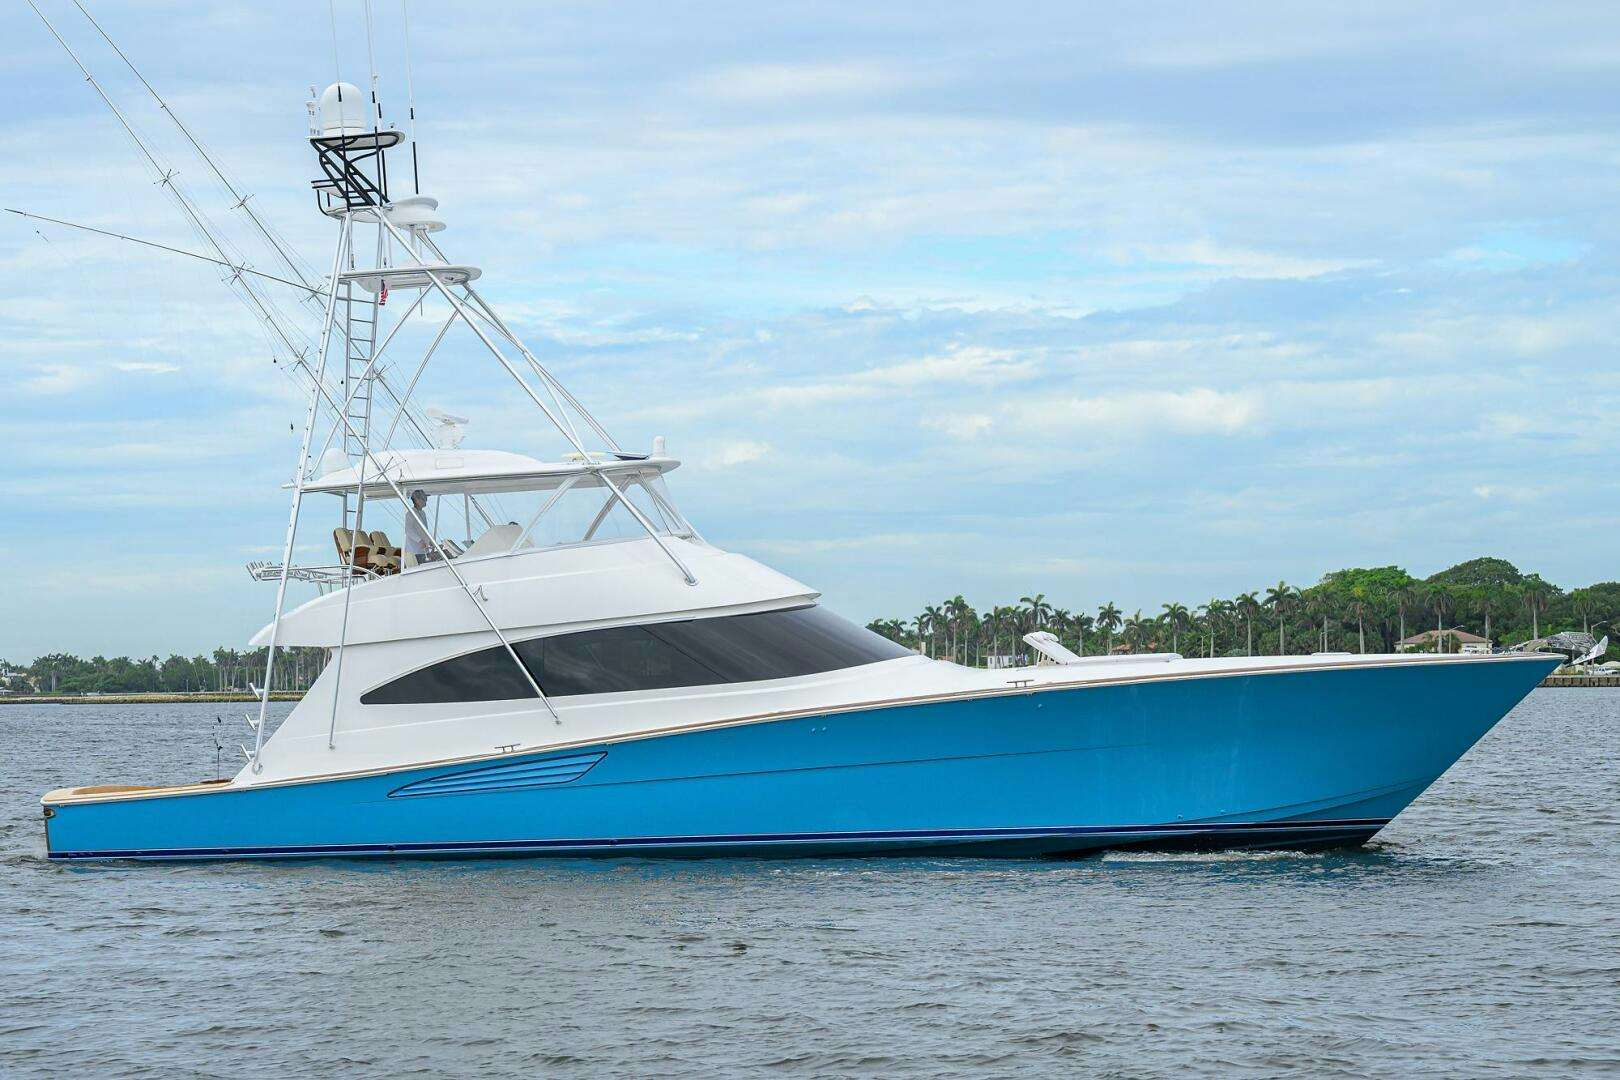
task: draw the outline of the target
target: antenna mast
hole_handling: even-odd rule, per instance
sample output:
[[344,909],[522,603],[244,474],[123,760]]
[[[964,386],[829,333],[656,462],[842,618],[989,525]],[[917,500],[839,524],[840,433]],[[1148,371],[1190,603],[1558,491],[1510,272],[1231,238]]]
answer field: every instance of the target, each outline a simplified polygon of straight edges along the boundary
[[408,10],[408,0],[401,0],[401,10],[407,92],[409,132],[413,178],[413,194],[421,195],[416,130],[416,117],[414,103],[414,88],[411,58]]

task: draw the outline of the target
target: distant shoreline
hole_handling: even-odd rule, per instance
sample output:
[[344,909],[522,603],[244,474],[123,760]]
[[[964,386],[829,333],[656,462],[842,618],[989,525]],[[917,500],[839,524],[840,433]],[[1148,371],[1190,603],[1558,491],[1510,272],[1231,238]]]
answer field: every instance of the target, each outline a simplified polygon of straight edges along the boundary
[[[180,703],[251,703],[258,699],[248,692],[225,693],[213,692],[188,694],[158,692],[154,693],[117,693],[74,695],[0,694],[0,704],[157,704]],[[294,702],[302,699],[303,691],[279,691],[271,694],[271,701]]]
[[1571,674],[1565,675],[1553,674],[1546,677],[1539,685],[1543,687],[1620,687],[1620,675],[1581,675]]

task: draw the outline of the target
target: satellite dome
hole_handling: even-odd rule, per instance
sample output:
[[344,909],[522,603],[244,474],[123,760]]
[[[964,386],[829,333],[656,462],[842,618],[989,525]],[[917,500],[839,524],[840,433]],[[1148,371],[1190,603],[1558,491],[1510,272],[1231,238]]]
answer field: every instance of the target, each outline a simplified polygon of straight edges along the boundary
[[366,110],[361,90],[355,85],[339,81],[328,87],[321,95],[319,105],[321,124],[321,135],[327,138],[358,135],[367,131]]

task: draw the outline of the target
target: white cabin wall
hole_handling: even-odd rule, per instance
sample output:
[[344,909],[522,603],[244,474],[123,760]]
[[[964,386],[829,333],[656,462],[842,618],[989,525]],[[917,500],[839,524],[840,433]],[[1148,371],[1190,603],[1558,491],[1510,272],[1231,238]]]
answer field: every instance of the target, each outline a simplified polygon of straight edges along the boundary
[[[550,628],[574,628],[716,611],[760,610],[814,601],[820,593],[745,556],[697,543],[665,538],[697,576],[697,584],[689,586],[651,538],[523,552],[455,564],[470,588],[481,589],[482,606],[501,629],[523,637]],[[353,644],[487,632],[488,624],[447,567],[434,566],[371,581],[352,588],[345,631],[343,589],[315,599],[283,616],[277,641],[285,645],[334,647],[341,637]],[[269,625],[251,639],[255,647],[269,641]]]

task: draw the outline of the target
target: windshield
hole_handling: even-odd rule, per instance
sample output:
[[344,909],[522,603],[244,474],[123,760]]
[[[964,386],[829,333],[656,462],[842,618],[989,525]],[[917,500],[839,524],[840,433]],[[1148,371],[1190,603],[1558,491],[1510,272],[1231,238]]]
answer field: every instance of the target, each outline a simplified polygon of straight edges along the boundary
[[[525,528],[521,540],[536,546],[550,546],[646,536],[646,527],[627,509],[616,493],[593,477],[579,477],[576,482],[540,495],[527,509],[528,515],[518,520]],[[663,478],[655,473],[615,477],[614,482],[625,497],[657,533],[691,538],[695,532],[675,507]]]

